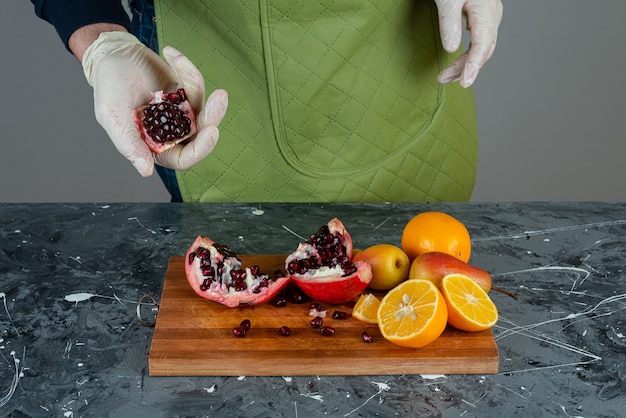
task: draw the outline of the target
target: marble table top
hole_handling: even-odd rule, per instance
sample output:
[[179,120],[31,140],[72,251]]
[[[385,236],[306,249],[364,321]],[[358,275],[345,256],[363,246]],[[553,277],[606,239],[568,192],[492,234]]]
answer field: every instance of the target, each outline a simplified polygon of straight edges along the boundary
[[[187,416],[234,417],[365,417],[376,416],[515,417],[624,417],[626,402],[626,203],[582,202],[527,202],[523,203],[323,204],[181,204],[159,203],[107,204],[0,204],[0,416],[15,417],[164,417]],[[464,222],[472,235],[473,252],[470,262],[491,272],[495,285],[515,293],[518,300],[497,292],[490,293],[501,314],[493,331],[500,353],[499,373],[491,375],[435,375],[317,376],[311,364],[312,376],[154,377],[148,375],[148,357],[153,329],[142,325],[136,317],[137,302],[145,293],[160,298],[169,257],[183,254],[197,235],[207,235],[241,253],[290,253],[304,237],[335,216],[343,220],[359,248],[382,242],[399,244],[403,225],[414,215],[425,210],[443,210]]]

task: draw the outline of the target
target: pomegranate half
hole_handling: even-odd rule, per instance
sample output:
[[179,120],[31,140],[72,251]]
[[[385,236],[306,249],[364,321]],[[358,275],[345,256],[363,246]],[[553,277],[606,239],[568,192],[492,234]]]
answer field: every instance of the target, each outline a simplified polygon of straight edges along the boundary
[[184,89],[180,88],[176,92],[168,93],[161,91],[153,92],[150,103],[133,110],[132,115],[136,126],[142,138],[154,154],[158,154],[195,135],[197,130],[194,111],[187,98]]
[[204,298],[215,301],[229,307],[235,307],[245,305],[254,305],[267,302],[280,292],[289,282],[289,278],[280,272],[275,272],[269,275],[261,272],[258,266],[244,267],[237,255],[224,245],[215,242],[207,237],[198,236],[186,253],[185,264],[185,271],[187,280],[196,294]]
[[337,218],[333,218],[306,241],[299,244],[298,248],[287,257],[285,264],[288,275],[299,288],[308,296],[318,301],[333,304],[339,304],[347,302],[359,295],[368,285],[372,279],[371,267],[367,261],[352,262],[352,239],[341,221]]

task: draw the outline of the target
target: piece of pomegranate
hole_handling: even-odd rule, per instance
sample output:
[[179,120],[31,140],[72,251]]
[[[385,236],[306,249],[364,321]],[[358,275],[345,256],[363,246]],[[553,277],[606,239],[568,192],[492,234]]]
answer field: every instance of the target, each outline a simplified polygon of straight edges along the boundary
[[214,241],[207,237],[198,236],[186,253],[185,266],[186,277],[193,290],[201,297],[215,301],[229,307],[236,307],[242,305],[253,305],[267,302],[279,293],[289,282],[289,278],[279,272],[268,275],[261,272],[258,266],[244,267],[237,255],[227,247]]
[[352,262],[352,239],[341,221],[334,217],[329,223],[323,226],[305,242],[299,244],[298,248],[287,257],[285,266],[289,276],[300,289],[308,296],[318,301],[333,304],[340,304],[349,301],[358,295],[365,289],[372,279],[371,267],[367,261]]
[[194,112],[187,98],[184,89],[180,88],[176,92],[168,93],[161,91],[153,92],[150,103],[133,110],[132,117],[142,137],[153,153],[158,154],[195,135],[197,129]]

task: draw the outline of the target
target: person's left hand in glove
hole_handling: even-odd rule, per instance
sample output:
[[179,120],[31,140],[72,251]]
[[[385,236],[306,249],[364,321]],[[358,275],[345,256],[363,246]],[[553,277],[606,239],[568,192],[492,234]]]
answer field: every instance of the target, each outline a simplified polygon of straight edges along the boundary
[[501,0],[435,0],[438,10],[441,39],[444,49],[449,52],[454,52],[460,47],[462,38],[463,16],[465,17],[470,36],[470,43],[467,51],[439,74],[438,81],[443,84],[458,80],[463,87],[468,87],[472,85],[485,62],[492,56],[496,45],[499,26],[502,18],[503,8]]

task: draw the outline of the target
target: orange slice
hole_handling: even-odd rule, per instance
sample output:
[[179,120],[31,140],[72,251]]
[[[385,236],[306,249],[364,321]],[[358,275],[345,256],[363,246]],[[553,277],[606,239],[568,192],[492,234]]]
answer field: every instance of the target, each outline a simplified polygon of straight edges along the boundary
[[480,331],[491,328],[498,321],[498,313],[497,308],[486,292],[475,282],[470,278],[463,274],[453,273],[443,277],[441,283],[441,291],[448,307],[448,320],[449,324],[458,329],[466,331]]
[[370,293],[360,296],[355,305],[352,312],[352,316],[357,319],[364,322],[374,324],[378,323],[377,315],[378,309],[380,305],[380,300]]
[[432,342],[440,336],[446,327],[448,314],[446,304],[440,292],[432,282],[425,280],[410,280],[402,283],[390,290],[382,299],[377,313],[379,328],[383,337],[391,342],[401,346],[416,348],[423,347]]

